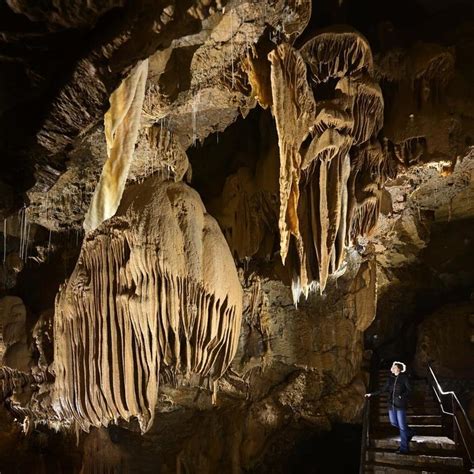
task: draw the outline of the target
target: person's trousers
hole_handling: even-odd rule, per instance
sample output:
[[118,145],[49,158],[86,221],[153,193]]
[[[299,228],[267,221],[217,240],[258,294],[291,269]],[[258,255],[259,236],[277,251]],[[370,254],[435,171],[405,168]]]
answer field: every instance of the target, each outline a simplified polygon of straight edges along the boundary
[[401,440],[400,445],[400,451],[409,451],[409,438],[413,435],[412,431],[407,424],[406,415],[406,409],[389,409],[389,417],[391,425],[392,425],[400,430],[400,436]]

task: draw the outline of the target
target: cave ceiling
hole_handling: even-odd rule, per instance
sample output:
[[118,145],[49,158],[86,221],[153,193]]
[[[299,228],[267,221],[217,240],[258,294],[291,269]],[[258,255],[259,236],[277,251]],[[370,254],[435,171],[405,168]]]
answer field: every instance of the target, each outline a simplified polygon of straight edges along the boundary
[[[291,360],[294,367],[339,367],[338,384],[357,392],[364,382],[360,372],[363,333],[376,316],[377,290],[383,294],[397,268],[416,262],[428,244],[431,226],[474,219],[474,57],[474,13],[469,2],[458,1],[448,13],[445,2],[408,2],[383,8],[353,1],[254,0],[94,0],[86,2],[8,0],[0,5],[0,224],[3,237],[1,329],[8,327],[0,344],[2,392],[27,432],[33,423],[85,431],[119,423],[136,423],[141,433],[152,429],[156,407],[176,398],[191,407],[188,393],[175,394],[176,387],[197,387],[210,393],[214,404],[219,388],[229,398],[241,396],[251,382],[255,360],[286,378],[281,360]],[[309,348],[319,336],[311,330],[311,308],[331,303],[342,310],[334,339],[327,314],[320,310],[318,326],[330,349],[309,357],[290,343],[300,323],[305,329],[302,345]],[[52,277],[41,296],[32,291],[29,302],[23,301],[27,287],[51,270]],[[302,372],[287,384],[324,384],[316,373]],[[271,395],[284,407],[288,389],[275,388]],[[296,319],[286,330],[282,307]],[[340,395],[322,393],[337,407]],[[245,377],[234,370],[245,367]]]

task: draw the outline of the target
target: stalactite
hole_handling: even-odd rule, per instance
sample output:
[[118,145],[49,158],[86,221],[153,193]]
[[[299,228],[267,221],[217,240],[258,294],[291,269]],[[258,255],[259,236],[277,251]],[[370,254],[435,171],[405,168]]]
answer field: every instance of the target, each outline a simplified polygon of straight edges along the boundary
[[299,236],[299,227],[297,215],[297,209],[299,197],[299,186],[301,163],[300,146],[309,133],[315,115],[315,102],[306,78],[307,69],[301,55],[287,44],[282,44],[269,54],[269,59],[271,63],[271,77],[273,101],[273,112],[275,116],[279,140],[280,154],[280,213],[279,218],[280,240],[280,254],[283,262],[285,262],[291,235]]
[[95,191],[88,211],[84,221],[84,227],[86,231],[94,230],[105,220],[114,215],[120,203],[131,162],[138,133],[148,71],[148,59],[139,64],[112,95],[110,99],[110,107],[104,118],[105,133],[107,144],[107,151],[108,157],[104,165],[100,179]]
[[382,127],[383,123],[384,102],[381,89],[368,75],[349,77],[341,79],[335,88],[347,96],[352,98],[352,105],[351,109],[353,118],[353,128],[351,132],[354,141],[354,145],[358,145],[364,143],[377,134]]
[[133,186],[124,194],[118,214],[86,238],[75,270],[66,286],[61,289],[56,301],[54,362],[56,376],[54,403],[58,414],[65,420],[73,420],[85,431],[91,426],[106,426],[120,418],[127,420],[136,416],[143,432],[152,425],[161,371],[187,376],[198,374],[216,381],[225,371],[236,352],[241,319],[242,293],[232,257],[216,222],[207,214],[197,193],[182,183],[162,182],[155,176],[141,184]]
[[190,165],[186,153],[179,144],[171,131],[170,131],[160,123],[159,125],[155,124],[147,129],[147,134],[150,146],[154,151],[152,158],[152,174],[155,171],[161,172],[163,179],[169,179],[172,177],[175,181],[182,181],[190,170]]
[[461,138],[461,117],[453,112],[452,104],[446,102],[446,89],[455,75],[455,49],[431,43],[418,42],[406,50],[394,50],[380,57],[377,62],[377,76],[387,84],[387,89],[391,91],[390,98],[391,105],[385,117],[384,128],[384,135],[387,141],[385,149],[403,168],[434,159],[449,159],[461,153],[465,146]]
[[347,242],[348,243],[360,235],[366,235],[370,233],[376,225],[380,209],[380,202],[383,185],[388,178],[394,176],[393,170],[390,166],[390,156],[383,153],[382,147],[378,141],[368,142],[362,147],[353,151],[353,156],[351,172],[349,180],[349,210],[347,218],[349,232]]
[[347,185],[350,169],[350,162],[346,147],[345,153],[339,154],[330,161],[322,159],[316,160],[307,183],[302,183],[302,193],[305,197],[299,205],[299,214],[301,223],[302,233],[300,241],[295,240],[295,246],[300,267],[299,274],[299,294],[295,293],[299,299],[301,293],[306,295],[309,288],[314,287],[317,280],[320,290],[324,290],[329,274],[335,272],[342,262],[344,254],[344,246],[346,229],[345,225],[347,212]]
[[[376,223],[379,211],[379,181],[363,181],[374,170],[369,152],[358,157],[369,161],[353,165],[353,153],[375,139],[383,124],[384,103],[380,87],[373,81],[373,59],[367,40],[355,31],[340,29],[319,33],[303,45],[299,52],[283,43],[268,55],[271,64],[272,110],[276,120],[280,152],[280,252],[283,262],[289,253],[295,303],[301,295],[318,286],[323,292],[330,274],[338,270],[343,262],[345,249],[357,235],[368,233]],[[358,200],[360,193],[369,195]],[[369,192],[375,187],[378,192]]]

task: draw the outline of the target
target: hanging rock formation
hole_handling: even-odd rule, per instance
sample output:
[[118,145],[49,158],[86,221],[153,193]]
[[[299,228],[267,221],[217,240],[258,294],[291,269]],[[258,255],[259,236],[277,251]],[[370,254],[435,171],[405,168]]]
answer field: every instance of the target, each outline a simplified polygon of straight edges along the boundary
[[[389,105],[384,127],[387,151],[405,168],[412,165],[433,160],[452,160],[457,154],[462,152],[464,147],[461,138],[468,130],[463,130],[463,115],[470,115],[468,103],[464,104],[458,98],[467,86],[459,72],[455,72],[455,50],[435,44],[418,42],[408,50],[395,49],[378,59],[376,67],[376,76],[385,83],[387,91],[386,97]],[[456,73],[455,88],[447,89]]]
[[[0,4],[0,154],[4,160],[0,185],[4,264],[0,269],[0,395],[0,470],[7,472],[132,472],[165,474],[215,472],[348,472],[356,469],[321,466],[320,452],[306,462],[300,448],[320,446],[320,431],[361,420],[371,349],[381,350],[385,360],[394,353],[414,354],[419,326],[417,356],[421,366],[435,353],[447,370],[464,370],[472,330],[471,309],[459,318],[445,318],[435,307],[429,311],[441,319],[427,318],[418,309],[457,294],[469,297],[473,286],[474,204],[474,155],[463,153],[473,142],[474,119],[473,68],[474,14],[463,16],[457,5],[471,0],[446,1],[447,18],[435,12],[442,2],[393,2],[393,7],[354,0],[319,2],[308,0],[186,0],[126,2],[122,0],[56,1],[9,0]],[[357,26],[360,32],[333,23],[341,21]],[[464,333],[465,344],[455,344]]]
[[278,132],[280,149],[280,251],[283,262],[291,255],[292,283],[295,302],[318,284],[322,292],[329,276],[340,268],[344,258],[345,249],[357,236],[367,234],[375,225],[379,209],[380,190],[388,174],[374,171],[385,171],[385,159],[376,137],[383,124],[383,97],[380,89],[373,79],[373,60],[369,44],[358,32],[339,28],[319,34],[304,44],[299,52],[284,42],[269,54],[274,113]]
[[84,221],[84,227],[87,231],[96,229],[103,221],[113,216],[118,208],[125,187],[138,133],[148,71],[148,59],[138,65],[111,96],[110,101],[110,108],[104,117],[108,159],[105,163],[101,176]]
[[120,417],[126,420],[136,416],[143,432],[149,428],[153,420],[161,373],[171,381],[197,374],[215,381],[224,373],[236,351],[241,319],[242,292],[232,257],[216,222],[207,213],[197,193],[183,183],[163,182],[152,176],[144,184],[132,186],[124,195],[117,215],[87,236],[73,275],[57,297],[55,320],[55,370],[54,405],[64,419],[74,422],[87,431],[90,426],[106,426]]

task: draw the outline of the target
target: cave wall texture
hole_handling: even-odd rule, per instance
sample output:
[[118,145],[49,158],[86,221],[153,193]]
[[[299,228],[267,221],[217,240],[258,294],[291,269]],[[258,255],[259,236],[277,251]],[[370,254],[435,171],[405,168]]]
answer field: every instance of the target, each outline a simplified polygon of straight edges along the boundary
[[[412,362],[417,375],[423,376],[430,360],[445,379],[472,381],[474,339],[474,7],[471,1],[414,0],[375,2],[350,0],[119,0],[59,1],[7,0],[0,4],[0,230],[2,241],[0,279],[0,472],[69,472],[256,473],[329,472],[315,459],[306,460],[303,448],[341,424],[360,424],[372,350],[388,361],[396,357]],[[473,390],[463,395],[470,413],[474,412]]]

